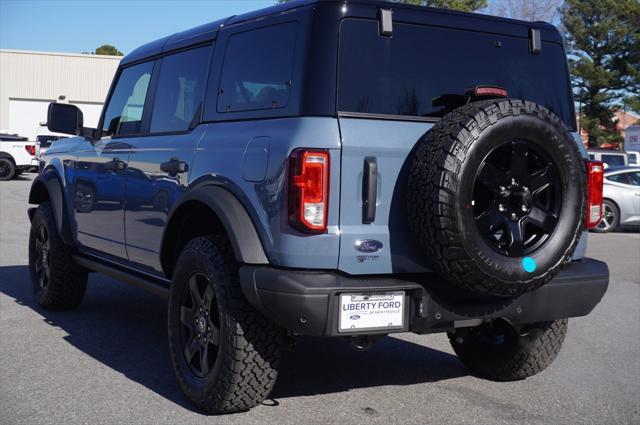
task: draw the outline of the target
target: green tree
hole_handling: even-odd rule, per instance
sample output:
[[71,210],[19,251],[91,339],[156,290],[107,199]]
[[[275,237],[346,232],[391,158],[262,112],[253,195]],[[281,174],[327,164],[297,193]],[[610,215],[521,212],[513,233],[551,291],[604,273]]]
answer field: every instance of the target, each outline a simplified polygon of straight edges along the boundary
[[94,54],[100,55],[119,56],[123,56],[123,53],[118,50],[115,46],[106,44],[99,47],[95,50]]
[[606,143],[619,143],[622,139],[615,127],[614,114],[623,101],[633,109],[638,107],[640,95],[640,2],[636,0],[566,0],[562,10],[562,22],[567,31],[567,45],[569,49],[569,62],[576,98],[582,105],[581,127],[589,133],[589,146],[596,146]]
[[[474,11],[483,8],[487,6],[487,0],[391,0],[392,2],[424,6],[436,7],[466,11]],[[290,0],[278,0],[278,3],[285,3]]]

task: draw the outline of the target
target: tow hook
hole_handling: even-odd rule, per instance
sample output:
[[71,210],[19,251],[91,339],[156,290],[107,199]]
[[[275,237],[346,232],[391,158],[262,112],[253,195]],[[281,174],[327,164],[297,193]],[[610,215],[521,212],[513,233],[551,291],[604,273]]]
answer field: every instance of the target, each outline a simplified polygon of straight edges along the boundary
[[352,348],[358,351],[368,351],[374,343],[388,335],[383,334],[381,335],[360,335],[347,338]]

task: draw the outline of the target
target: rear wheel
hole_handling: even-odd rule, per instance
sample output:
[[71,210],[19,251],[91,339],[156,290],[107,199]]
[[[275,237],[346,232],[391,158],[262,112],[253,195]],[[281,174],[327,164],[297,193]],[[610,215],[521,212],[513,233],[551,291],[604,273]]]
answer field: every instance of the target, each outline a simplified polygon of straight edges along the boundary
[[180,385],[187,397],[199,408],[210,413],[229,413],[247,410],[255,406],[267,397],[276,381],[281,349],[284,339],[284,331],[258,313],[246,300],[240,288],[235,260],[228,243],[224,238],[199,237],[189,242],[178,259],[170,295],[168,320],[170,351],[175,372]]
[[2,157],[0,160],[0,181],[5,181],[13,179],[15,177],[16,171],[15,165],[13,161],[9,158]]
[[606,198],[603,202],[603,214],[602,218],[600,222],[593,230],[594,232],[601,233],[605,233],[609,232],[614,231],[618,228],[619,224],[620,215],[618,207],[611,201]]
[[524,325],[517,328],[501,318],[474,328],[459,330],[453,334],[449,334],[451,345],[460,359],[471,372],[480,376],[497,381],[507,381],[520,380],[535,375],[548,367],[558,355],[565,337],[567,329],[567,319],[562,320]]

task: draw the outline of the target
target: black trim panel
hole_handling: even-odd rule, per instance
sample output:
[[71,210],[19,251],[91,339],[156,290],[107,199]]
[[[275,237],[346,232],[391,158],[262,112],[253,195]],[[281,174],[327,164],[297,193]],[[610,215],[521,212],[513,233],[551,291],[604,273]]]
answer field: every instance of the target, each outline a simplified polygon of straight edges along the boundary
[[143,273],[131,270],[127,270],[123,267],[119,267],[97,259],[91,259],[85,256],[79,255],[75,255],[74,260],[80,265],[94,272],[97,272],[113,278],[129,285],[143,289],[164,298],[168,298],[169,294],[170,282],[163,279],[155,278]]
[[590,313],[603,297],[608,287],[609,273],[607,265],[603,262],[591,259],[584,259],[569,264],[551,281],[537,290],[527,293],[516,299],[491,299],[470,301],[461,297],[444,297],[438,287],[447,286],[437,275],[430,273],[400,278],[396,276],[350,276],[335,272],[320,272],[245,265],[240,268],[241,287],[249,302],[264,315],[282,326],[297,333],[318,336],[332,336],[345,335],[338,331],[339,294],[344,293],[355,293],[405,291],[409,308],[403,329],[366,331],[361,334],[380,334],[408,331],[418,333],[444,332],[471,322],[501,317],[516,323],[530,323],[584,316]]

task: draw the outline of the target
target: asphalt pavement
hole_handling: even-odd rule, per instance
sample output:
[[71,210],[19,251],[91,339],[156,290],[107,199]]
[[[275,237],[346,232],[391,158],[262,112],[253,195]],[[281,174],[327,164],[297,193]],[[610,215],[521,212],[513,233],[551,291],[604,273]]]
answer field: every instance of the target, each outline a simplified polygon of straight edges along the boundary
[[588,256],[607,261],[611,270],[610,290],[589,317],[571,319],[564,347],[556,361],[545,372],[523,381],[507,383],[490,382],[469,375],[453,353],[445,336],[402,334],[386,338],[366,352],[356,352],[342,339],[301,338],[284,360],[278,382],[270,399],[250,412],[224,416],[207,416],[195,411],[182,394],[173,375],[168,352],[165,302],[155,296],[99,275],[92,274],[85,299],[76,311],[54,312],[41,309],[34,303],[29,290],[27,258],[28,219],[26,213],[28,192],[33,174],[8,182],[0,182],[0,424],[365,424],[640,424],[640,233],[590,234]]

